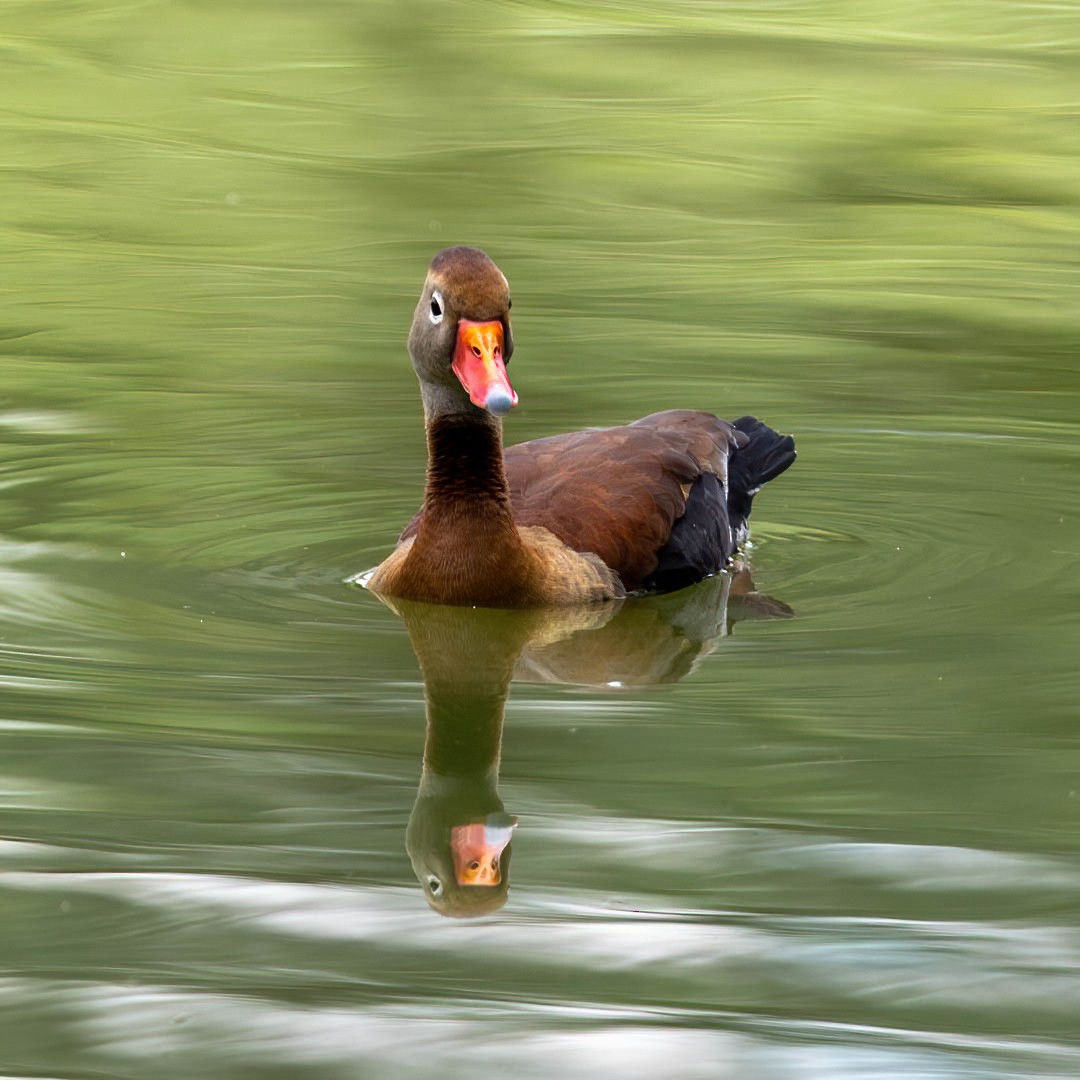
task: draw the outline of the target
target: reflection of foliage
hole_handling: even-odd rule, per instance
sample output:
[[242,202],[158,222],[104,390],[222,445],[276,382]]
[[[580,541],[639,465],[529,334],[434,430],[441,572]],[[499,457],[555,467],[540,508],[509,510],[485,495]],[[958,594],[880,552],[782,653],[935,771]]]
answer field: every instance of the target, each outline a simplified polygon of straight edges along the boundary
[[[811,430],[798,483],[771,494],[755,526],[766,537],[773,520],[818,527],[822,501],[846,508],[896,502],[879,478],[906,474],[913,517],[956,499],[934,494],[941,453],[912,444],[814,445],[814,425],[853,424],[876,430],[1024,433],[1074,423],[1077,222],[1078,72],[1062,42],[1073,42],[1068,6],[1020,9],[1012,3],[732,5],[550,2],[500,4],[497,26],[481,4],[270,6],[254,24],[243,5],[120,5],[80,18],[77,7],[17,4],[10,17],[12,52],[5,62],[2,346],[8,415],[0,461],[12,481],[0,506],[0,532],[42,552],[37,569],[107,590],[110,627],[138,616],[144,641],[206,641],[283,614],[279,655],[294,644],[284,612],[299,576],[334,596],[342,578],[384,555],[419,501],[425,449],[403,340],[418,283],[433,249],[453,240],[488,246],[512,278],[519,348],[513,364],[523,408],[506,423],[509,442],[692,402],[730,415],[750,410],[790,431]],[[211,575],[243,564],[283,609],[228,621],[231,580]],[[985,497],[986,455],[949,449],[955,487]],[[994,469],[994,491],[1025,490],[1026,466],[1002,454]],[[840,471],[869,490],[821,490]],[[464,62],[482,63],[484,78],[462,78]],[[1000,551],[1019,549],[1019,534],[994,540]]]
[[[484,24],[485,6],[458,6],[452,27],[441,5],[429,5],[441,33],[421,34],[424,6],[330,5],[315,18],[263,13],[257,42],[242,8],[143,8],[64,28],[102,60],[75,80],[50,79],[49,53],[21,77],[13,100],[2,231],[20,258],[7,268],[8,355],[51,360],[15,374],[47,397],[91,402],[143,445],[161,429],[212,428],[243,458],[270,444],[222,411],[216,394],[233,392],[288,421],[293,406],[341,417],[335,406],[361,373],[369,393],[399,402],[400,342],[417,279],[433,248],[450,238],[485,243],[506,265],[519,291],[522,350],[585,346],[596,370],[635,345],[625,382],[579,403],[583,415],[626,419],[648,386],[650,358],[637,347],[644,334],[680,329],[664,353],[700,380],[718,355],[750,359],[764,378],[790,357],[840,345],[842,362],[863,364],[877,346],[956,351],[1036,338],[1051,347],[1076,337],[1076,316],[1060,297],[1076,248],[1078,128],[1063,103],[1077,99],[1076,68],[1042,41],[1066,40],[1067,11],[1026,21],[1011,4],[989,2],[953,11],[929,5],[799,5],[798,12],[629,3],[503,5],[497,28]],[[483,80],[457,78],[470,32],[486,41]],[[119,404],[97,401],[101,377],[139,396]],[[565,368],[530,371],[530,389],[561,386]],[[75,362],[57,386],[53,363]],[[243,63],[228,42],[248,40]],[[351,446],[375,445],[353,430]]]

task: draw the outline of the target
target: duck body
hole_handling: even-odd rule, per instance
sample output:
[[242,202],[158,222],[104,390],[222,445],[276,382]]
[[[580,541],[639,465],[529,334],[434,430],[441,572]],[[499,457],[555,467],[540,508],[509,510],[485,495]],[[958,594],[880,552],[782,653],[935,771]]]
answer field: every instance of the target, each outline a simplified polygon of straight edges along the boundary
[[372,591],[406,599],[471,606],[525,608],[612,600],[637,592],[662,592],[684,587],[722,570],[744,538],[753,495],[761,485],[784,471],[795,458],[794,442],[749,416],[730,424],[705,411],[677,410],[656,413],[620,427],[583,430],[502,448],[501,416],[517,403],[505,370],[513,349],[507,279],[479,249],[458,247],[441,252],[432,262],[410,331],[409,350],[422,387],[428,444],[428,466],[423,506],[401,535],[398,546],[366,581]]

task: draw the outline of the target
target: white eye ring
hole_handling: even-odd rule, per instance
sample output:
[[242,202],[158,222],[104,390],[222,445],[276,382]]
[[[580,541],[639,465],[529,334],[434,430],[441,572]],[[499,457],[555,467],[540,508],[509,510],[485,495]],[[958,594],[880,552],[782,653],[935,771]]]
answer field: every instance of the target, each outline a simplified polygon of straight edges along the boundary
[[429,310],[429,320],[434,326],[439,324],[443,321],[445,307],[441,293],[437,290],[432,291]]

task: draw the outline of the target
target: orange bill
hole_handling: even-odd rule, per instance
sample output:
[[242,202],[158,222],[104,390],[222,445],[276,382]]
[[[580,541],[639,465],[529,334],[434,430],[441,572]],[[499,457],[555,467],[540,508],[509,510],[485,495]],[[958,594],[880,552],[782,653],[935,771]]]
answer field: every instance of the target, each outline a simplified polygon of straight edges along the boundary
[[452,827],[451,832],[451,848],[458,885],[499,885],[502,879],[501,857],[512,836],[513,826],[492,826],[482,822]]
[[502,321],[476,322],[464,319],[459,321],[452,369],[474,404],[497,415],[504,415],[517,404],[518,399],[509,381],[503,356],[504,334]]

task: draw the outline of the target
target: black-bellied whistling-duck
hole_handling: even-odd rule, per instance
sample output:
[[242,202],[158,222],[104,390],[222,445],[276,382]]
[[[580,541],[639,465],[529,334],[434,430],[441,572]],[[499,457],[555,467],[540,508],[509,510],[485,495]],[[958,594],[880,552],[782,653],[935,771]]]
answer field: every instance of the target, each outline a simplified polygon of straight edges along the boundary
[[428,466],[423,505],[388,558],[365,581],[373,591],[401,598],[460,605],[525,608],[619,598],[631,593],[676,590],[716,573],[728,563],[745,535],[752,498],[761,485],[783,472],[795,459],[794,442],[749,416],[729,424],[707,412],[676,410],[654,413],[628,425],[541,438],[502,450],[501,418],[518,402],[505,370],[513,351],[509,282],[483,251],[463,246],[443,250],[432,260],[407,341],[424,402],[428,447]]

